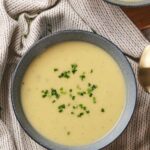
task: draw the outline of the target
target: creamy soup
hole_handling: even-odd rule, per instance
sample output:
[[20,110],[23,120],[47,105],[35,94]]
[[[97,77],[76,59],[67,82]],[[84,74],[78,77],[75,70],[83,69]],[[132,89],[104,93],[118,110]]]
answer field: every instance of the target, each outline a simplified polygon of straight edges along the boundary
[[112,57],[103,50],[94,45],[84,42],[72,41],[74,42],[66,42],[54,45],[55,46],[50,47],[33,61],[29,66],[23,78],[21,90],[21,97],[23,109],[26,116],[31,125],[44,137],[54,142],[66,145],[80,145],[89,144],[105,136],[112,129],[119,119],[124,108],[125,102],[125,85],[122,73],[119,67]]

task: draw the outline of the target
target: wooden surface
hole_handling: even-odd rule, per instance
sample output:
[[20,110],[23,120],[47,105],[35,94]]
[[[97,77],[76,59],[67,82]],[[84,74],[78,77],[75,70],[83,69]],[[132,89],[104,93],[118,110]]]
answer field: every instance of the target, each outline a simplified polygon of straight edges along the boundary
[[146,7],[132,8],[128,8],[124,7],[122,8],[123,10],[128,16],[136,25],[140,30],[144,30],[145,29],[150,28],[150,6],[144,6]]

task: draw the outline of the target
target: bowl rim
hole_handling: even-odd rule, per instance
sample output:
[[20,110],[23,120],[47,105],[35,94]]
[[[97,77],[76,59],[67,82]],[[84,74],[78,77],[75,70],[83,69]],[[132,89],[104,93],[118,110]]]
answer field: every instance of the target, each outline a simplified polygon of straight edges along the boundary
[[143,2],[142,0],[138,2],[127,2],[119,0],[118,1],[114,0],[103,0],[111,4],[124,7],[140,7],[149,6],[150,4],[150,2],[146,1]]
[[[80,149],[87,150],[93,150],[93,146],[95,150],[100,148],[100,149],[105,147],[112,143],[115,140],[124,132],[128,125],[131,119],[134,112],[136,103],[137,95],[137,86],[135,76],[132,68],[131,65],[128,60],[122,52],[117,46],[107,39],[102,36],[99,35],[88,31],[78,30],[63,30],[65,31],[60,31],[51,35],[45,37],[41,39],[31,46],[31,48],[26,52],[17,65],[13,74],[12,82],[11,87],[11,100],[14,112],[17,119],[21,126],[24,130],[29,136],[29,137],[42,146],[48,149],[63,150],[82,150]],[[70,35],[68,34],[84,35],[94,37],[98,39],[98,40],[103,39],[106,43],[111,45],[112,47],[116,48],[117,53],[120,53],[120,55],[126,62],[127,67],[130,71],[130,73],[129,73],[132,77],[132,83],[134,91],[133,95],[134,95],[132,99],[133,102],[131,106],[130,105],[131,109],[130,111],[125,119],[126,119],[122,125],[123,127],[119,126],[121,127],[121,131],[118,132],[117,129],[116,132],[115,137],[112,137],[109,139],[108,140],[104,138],[106,143],[100,146],[99,143],[99,141],[103,140],[103,138],[93,143],[87,145],[75,146],[69,146],[56,143],[47,139],[42,136],[36,131],[37,132],[39,137],[34,136],[32,135],[32,131],[36,132],[35,131],[34,129],[27,120],[25,121],[29,124],[24,124],[22,121],[22,118],[21,118],[17,107],[15,103],[16,102],[15,98],[17,98],[14,93],[15,93],[15,89],[14,91],[16,84],[14,83],[18,80],[15,78],[19,76],[20,65],[22,65],[23,60],[31,53],[32,49],[33,49],[39,44],[46,40],[51,40],[55,37],[56,38],[60,36],[58,35]],[[45,141],[46,139],[50,144],[48,147],[44,142],[42,143],[40,139],[40,138],[44,138],[41,140]],[[120,122],[121,125],[120,119],[122,119],[122,114],[121,116],[114,128],[116,129]],[[41,49],[40,51],[42,51],[40,53],[38,52],[37,51],[38,55],[44,51],[46,51]],[[114,131],[110,131],[110,132],[106,137],[110,135]],[[26,125],[28,125],[29,128],[26,127]],[[57,41],[55,44],[60,42]],[[50,44],[49,46],[53,45],[54,44]],[[81,41],[83,40],[79,40],[77,41]],[[25,115],[24,117],[23,119],[25,119]],[[32,61],[34,58],[33,56]],[[53,144],[55,145],[50,145]]]

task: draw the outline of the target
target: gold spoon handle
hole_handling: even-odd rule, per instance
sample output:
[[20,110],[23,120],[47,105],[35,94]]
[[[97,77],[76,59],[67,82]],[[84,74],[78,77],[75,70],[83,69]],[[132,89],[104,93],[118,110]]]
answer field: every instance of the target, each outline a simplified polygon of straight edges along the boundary
[[138,71],[138,78],[141,85],[145,90],[146,92],[150,93],[150,45],[146,46],[146,47],[143,52],[140,59]]
[[143,52],[140,59],[139,66],[140,67],[146,68],[150,68],[150,45],[146,46],[146,47]]

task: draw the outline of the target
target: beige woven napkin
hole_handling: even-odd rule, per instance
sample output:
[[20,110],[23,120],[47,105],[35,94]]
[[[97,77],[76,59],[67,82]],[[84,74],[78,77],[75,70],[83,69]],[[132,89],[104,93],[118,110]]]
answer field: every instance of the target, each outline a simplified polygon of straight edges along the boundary
[[[119,7],[113,6],[101,0],[59,0],[61,1],[53,0],[0,0],[0,78],[1,82],[0,91],[0,105],[2,108],[0,124],[0,150],[40,150],[44,149],[28,137],[28,135],[23,131],[15,117],[12,107],[10,94],[11,78],[16,65],[22,56],[30,47],[34,42],[45,36],[61,30],[75,29],[79,29],[91,31],[94,31],[110,40],[120,47],[125,52],[135,57],[139,57],[143,49],[149,42],[144,38],[140,32],[125,15]],[[119,138],[105,149],[112,150],[150,150],[150,95],[146,94],[141,88],[138,83],[138,98],[135,112],[129,125],[127,128]],[[137,72],[137,65],[134,61],[130,60],[135,73]]]

